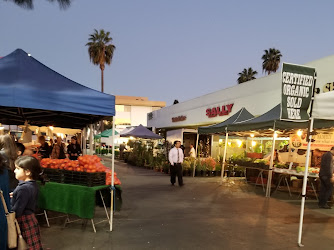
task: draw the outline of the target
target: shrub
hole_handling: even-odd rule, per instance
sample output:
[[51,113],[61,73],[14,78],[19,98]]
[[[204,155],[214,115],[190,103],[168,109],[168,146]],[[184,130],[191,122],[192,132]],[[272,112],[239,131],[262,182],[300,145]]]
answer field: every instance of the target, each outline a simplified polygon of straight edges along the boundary
[[215,160],[211,157],[208,157],[201,161],[201,165],[203,165],[204,166],[206,170],[212,171],[215,170],[216,164],[217,164]]

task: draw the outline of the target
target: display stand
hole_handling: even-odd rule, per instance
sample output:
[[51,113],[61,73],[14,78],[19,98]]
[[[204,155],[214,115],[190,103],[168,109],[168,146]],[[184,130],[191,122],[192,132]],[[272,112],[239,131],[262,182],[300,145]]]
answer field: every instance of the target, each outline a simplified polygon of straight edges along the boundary
[[[96,229],[95,225],[108,221],[106,222],[110,223],[109,216],[106,205],[105,204],[103,196],[101,192],[101,190],[99,190],[99,192],[103,205],[106,215],[107,220],[105,220],[105,219],[98,222],[94,222],[94,220],[95,219],[91,218],[91,222],[94,233],[96,233]],[[74,220],[70,220],[69,215],[69,214],[64,215],[67,217],[64,223],[64,224],[63,228],[65,228],[67,224],[68,224],[82,220],[86,222],[82,224],[86,224],[87,223],[87,219],[82,219],[82,218]]]

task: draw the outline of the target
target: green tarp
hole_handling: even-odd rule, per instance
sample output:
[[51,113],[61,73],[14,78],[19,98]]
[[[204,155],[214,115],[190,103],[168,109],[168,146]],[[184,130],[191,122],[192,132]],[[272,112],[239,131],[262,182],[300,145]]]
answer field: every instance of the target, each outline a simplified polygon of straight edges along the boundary
[[47,182],[44,186],[40,186],[40,191],[38,203],[38,208],[54,211],[60,212],[68,214],[76,215],[82,218],[90,219],[94,217],[95,205],[95,197],[96,191],[107,188],[110,188],[110,186],[103,186],[89,187],[77,185],[66,184],[51,182]]
[[[107,129],[109,130],[104,130],[103,132],[99,134],[94,136],[95,139],[98,139],[102,137],[108,137],[112,136],[112,129]],[[116,130],[115,132],[115,135],[119,134]]]
[[[279,103],[278,105],[264,114],[260,116],[243,122],[239,122],[229,125],[226,132],[238,132],[254,130],[266,130],[271,129],[280,130],[303,129],[308,127],[308,122],[299,122],[281,121],[280,118],[281,107]],[[329,128],[334,126],[334,121],[318,119],[314,119],[314,128]]]
[[206,134],[221,133],[225,133],[228,126],[239,122],[246,121],[250,119],[254,118],[254,116],[244,108],[242,108],[236,113],[232,116],[223,122],[209,126],[201,127],[198,128],[198,133],[201,134]]

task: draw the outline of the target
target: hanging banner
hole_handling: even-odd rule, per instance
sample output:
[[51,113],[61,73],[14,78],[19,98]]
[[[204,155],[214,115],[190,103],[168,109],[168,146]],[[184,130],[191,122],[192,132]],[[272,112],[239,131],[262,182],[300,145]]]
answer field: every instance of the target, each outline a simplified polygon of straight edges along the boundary
[[313,91],[315,80],[315,68],[308,67],[299,65],[289,64],[283,63],[282,76],[282,90],[281,111],[281,115],[280,119],[283,120],[298,122],[303,122],[308,121],[309,117],[308,111]]

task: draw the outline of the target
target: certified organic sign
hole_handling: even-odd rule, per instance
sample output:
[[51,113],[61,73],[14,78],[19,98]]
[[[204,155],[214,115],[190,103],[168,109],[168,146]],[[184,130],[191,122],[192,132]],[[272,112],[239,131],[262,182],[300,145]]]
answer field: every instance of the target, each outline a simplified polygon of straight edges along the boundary
[[309,108],[314,86],[315,69],[313,68],[298,65],[288,64],[283,63],[282,78],[282,91],[281,114],[281,120],[298,121],[300,122],[307,121],[309,118],[308,110]]

